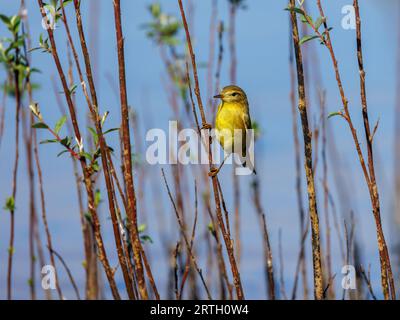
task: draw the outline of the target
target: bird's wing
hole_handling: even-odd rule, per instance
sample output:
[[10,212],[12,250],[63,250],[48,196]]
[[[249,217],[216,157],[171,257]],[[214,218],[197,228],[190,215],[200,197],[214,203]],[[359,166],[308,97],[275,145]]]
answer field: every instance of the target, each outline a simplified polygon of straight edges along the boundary
[[243,114],[243,118],[244,126],[246,129],[250,129],[252,128],[251,119],[249,113],[250,112],[247,112]]

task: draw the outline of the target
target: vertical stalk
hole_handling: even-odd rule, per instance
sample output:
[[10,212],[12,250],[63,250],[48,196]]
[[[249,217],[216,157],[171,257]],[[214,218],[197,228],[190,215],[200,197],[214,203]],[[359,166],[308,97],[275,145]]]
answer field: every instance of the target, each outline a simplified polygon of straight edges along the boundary
[[[375,221],[376,227],[381,268],[381,276],[382,288],[385,299],[389,299],[391,292],[392,298],[396,297],[389,255],[381,223],[379,195],[375,176],[372,147],[373,135],[377,128],[377,125],[371,133],[369,124],[365,93],[365,73],[363,66],[361,40],[361,21],[359,13],[358,2],[354,1],[354,6],[356,15],[357,41],[357,55],[359,64],[362,110],[364,125],[364,129],[366,136],[368,155],[368,165],[366,164],[364,156],[360,146],[359,139],[350,114],[348,105],[348,101],[345,94],[339,70],[338,63],[332,44],[329,30],[326,21],[323,23],[325,31],[324,32],[325,36],[321,34],[307,15],[305,17],[308,23],[322,42],[327,48],[330,54],[334,69],[337,83],[343,106],[343,110],[339,113],[347,122],[353,139],[362,170],[368,189],[370,197],[372,209]],[[317,0],[317,5],[321,16],[325,17],[323,9],[320,0]]]
[[[80,157],[80,163],[84,177],[84,181],[88,200],[88,206],[89,212],[93,220],[93,225],[95,233],[96,242],[99,250],[98,255],[100,260],[103,265],[114,299],[121,299],[114,278],[114,273],[109,263],[101,234],[100,224],[94,203],[93,187],[89,171],[84,157]],[[81,140],[81,135],[78,123],[74,106],[64,72],[58,54],[53,32],[52,28],[48,28],[47,31],[51,46],[51,52],[62,84],[66,99],[75,136],[79,142]],[[42,0],[38,0],[38,2],[43,19],[48,22],[43,2]]]
[[266,216],[262,207],[260,199],[259,179],[255,178],[253,185],[253,199],[256,209],[259,220],[259,222],[263,236],[263,241],[265,265],[265,270],[266,278],[267,282],[268,296],[270,300],[275,300],[276,296],[275,291],[275,284],[273,264],[272,250],[271,248],[268,230],[266,220]]
[[[85,291],[86,299],[94,300],[99,297],[98,264],[97,260],[96,247],[93,245],[95,240],[89,221],[85,217],[82,188],[81,183],[81,177],[79,173],[77,162],[74,158],[71,158],[75,180],[80,217],[84,245],[85,259],[86,262],[85,267],[86,276],[85,283]],[[74,86],[73,67],[73,62],[70,54],[68,51],[68,62],[69,66],[68,73],[69,87]],[[55,87],[55,94],[62,114],[67,114],[59,96],[58,91]],[[70,136],[73,131],[69,122],[67,123]],[[72,47],[69,43],[69,47],[76,58],[76,51],[72,50]],[[66,21],[66,17],[63,6],[63,21]],[[74,105],[76,105],[76,96],[74,96]]]
[[[17,181],[19,158],[19,127],[20,119],[21,99],[21,95],[19,82],[19,78],[20,74],[18,69],[14,69],[13,75],[13,79],[15,88],[15,101],[16,105],[15,124],[15,155],[13,171],[12,190],[12,197],[15,204],[17,189]],[[12,269],[14,250],[15,214],[15,208],[13,207],[10,211],[10,233],[8,253],[8,260],[7,283],[7,299],[10,300],[12,299]],[[19,48],[17,46],[16,50],[14,59],[16,66],[19,62]]]
[[[45,230],[51,265],[54,267],[55,272],[56,288],[59,299],[63,299],[62,291],[60,285],[57,268],[55,262],[53,251],[51,233],[48,225],[43,187],[43,183],[42,172],[39,157],[37,146],[37,141],[36,130],[32,129],[34,118],[32,113],[29,113],[29,127],[24,130],[26,144],[26,148],[28,173],[30,178],[31,200],[31,214],[32,232],[32,243],[35,231],[38,227],[38,225],[34,226],[39,222],[36,216],[36,211],[34,203],[35,196],[34,189],[34,175],[32,151],[34,156],[38,175],[40,194],[42,218]],[[30,66],[30,58],[28,55],[28,51],[31,47],[31,43],[27,19],[22,27],[22,31],[28,41],[25,42],[23,47],[28,66]],[[28,74],[25,79],[26,83],[25,85],[28,96],[29,104],[33,104],[33,96],[30,75]],[[32,264],[31,269],[32,276],[31,277],[32,294],[33,292],[35,283],[33,278],[34,272],[34,267]],[[25,7],[24,1],[21,1],[21,8]],[[25,31],[25,24],[27,27],[27,31]],[[31,249],[33,251],[33,245]]]
[[296,176],[295,181],[295,185],[297,201],[297,205],[299,213],[300,237],[300,242],[299,267],[296,271],[292,297],[293,300],[296,295],[298,279],[300,271],[302,276],[303,284],[303,299],[308,299],[308,289],[307,266],[305,256],[305,249],[306,251],[305,242],[306,238],[304,235],[307,224],[303,201],[303,191],[301,179],[301,152],[299,139],[296,108],[295,85],[296,80],[295,77],[295,71],[292,40],[292,31],[290,31],[289,44],[289,53],[290,75],[290,85],[291,87],[290,96],[292,119],[292,130],[294,143],[295,163]]
[[33,167],[32,147],[33,143],[33,131],[31,125],[33,124],[32,119],[32,115],[29,111],[28,115],[28,119],[25,111],[23,109],[22,114],[22,124],[23,134],[25,146],[26,160],[27,172],[29,179],[29,245],[30,275],[29,282],[31,298],[32,300],[36,300],[36,293],[35,276],[36,272],[35,245],[35,224],[37,220],[36,218],[35,197],[35,190],[34,183],[35,177]]
[[121,13],[120,0],[114,0],[113,3],[114,9],[115,29],[116,33],[118,57],[119,77],[121,111],[121,123],[124,171],[124,174],[126,185],[128,208],[128,214],[134,254],[134,257],[140,293],[143,299],[147,299],[148,297],[143,269],[142,259],[146,259],[143,249],[142,250],[137,228],[137,216],[136,199],[132,171],[132,160],[129,125],[129,113],[127,96],[125,66],[124,43],[121,19]]
[[356,32],[357,54],[359,68],[360,82],[360,90],[362,109],[362,114],[366,141],[367,145],[368,165],[370,184],[370,193],[377,233],[378,245],[381,262],[381,267],[385,270],[381,270],[382,284],[384,287],[384,292],[387,299],[389,293],[386,293],[390,287],[391,299],[396,300],[396,294],[392,272],[391,264],[388,250],[381,223],[380,206],[379,193],[375,173],[373,151],[373,136],[376,129],[376,126],[373,132],[370,127],[369,120],[366,94],[365,75],[363,60],[361,26],[361,21],[358,0],[354,0],[353,6],[354,4],[356,19]]
[[[309,128],[307,110],[307,105],[304,82],[304,77],[302,55],[300,44],[296,12],[291,10],[291,19],[297,71],[298,91],[298,107],[301,119],[302,127],[303,131],[304,147],[305,171],[306,175],[309,206],[309,211],[311,223],[312,253],[313,259],[314,281],[314,295],[317,300],[323,299],[323,276],[321,258],[319,222],[313,173],[312,144],[311,133]],[[289,5],[290,10],[295,8],[295,0],[290,0]]]
[[[236,22],[237,4],[230,3],[229,22],[229,39],[230,61],[230,80],[231,84],[236,84],[237,57],[236,52]],[[240,229],[240,184],[238,180],[238,177],[235,173],[236,166],[235,163],[232,167],[233,194],[235,211],[234,222],[236,253],[236,259],[240,265],[241,252]]]
[[104,177],[106,186],[109,208],[112,221],[114,236],[118,254],[118,258],[121,266],[127,292],[130,299],[134,299],[135,295],[134,294],[132,281],[129,272],[127,263],[122,244],[120,232],[120,225],[118,221],[115,206],[115,193],[112,185],[108,159],[108,149],[102,131],[99,113],[98,101],[93,78],[91,63],[82,24],[82,18],[80,12],[80,5],[77,0],[74,0],[75,11],[81,47],[83,53],[86,71],[92,103],[89,107],[99,140],[100,151]]

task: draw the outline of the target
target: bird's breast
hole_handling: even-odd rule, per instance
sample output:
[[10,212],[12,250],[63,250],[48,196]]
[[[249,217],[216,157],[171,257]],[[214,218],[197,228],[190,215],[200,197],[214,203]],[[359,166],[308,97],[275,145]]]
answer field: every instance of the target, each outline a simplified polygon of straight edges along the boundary
[[246,128],[245,124],[243,120],[243,116],[244,112],[247,112],[247,109],[239,104],[229,103],[224,103],[219,106],[215,122],[216,137],[219,142],[224,149],[228,149],[231,148],[234,142],[234,136],[239,133],[234,130],[243,130],[243,134],[245,132]]

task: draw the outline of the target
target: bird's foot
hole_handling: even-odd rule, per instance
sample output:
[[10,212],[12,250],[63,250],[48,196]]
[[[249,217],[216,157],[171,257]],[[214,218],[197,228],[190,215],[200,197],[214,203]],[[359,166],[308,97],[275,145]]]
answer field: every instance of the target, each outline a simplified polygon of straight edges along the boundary
[[205,129],[208,130],[212,129],[212,126],[210,124],[206,123],[203,124],[201,129]]
[[217,176],[218,172],[219,174],[220,169],[218,168],[212,167],[214,168],[211,168],[209,173],[207,174],[211,177],[213,177]]

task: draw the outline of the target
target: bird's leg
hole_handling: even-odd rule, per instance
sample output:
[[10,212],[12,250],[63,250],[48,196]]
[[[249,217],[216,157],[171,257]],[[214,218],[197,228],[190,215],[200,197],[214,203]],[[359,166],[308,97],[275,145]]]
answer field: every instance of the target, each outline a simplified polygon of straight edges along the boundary
[[211,171],[207,174],[211,177],[215,177],[218,174],[227,158],[229,157],[229,153],[223,160],[219,167],[217,168],[212,167],[210,170]]

